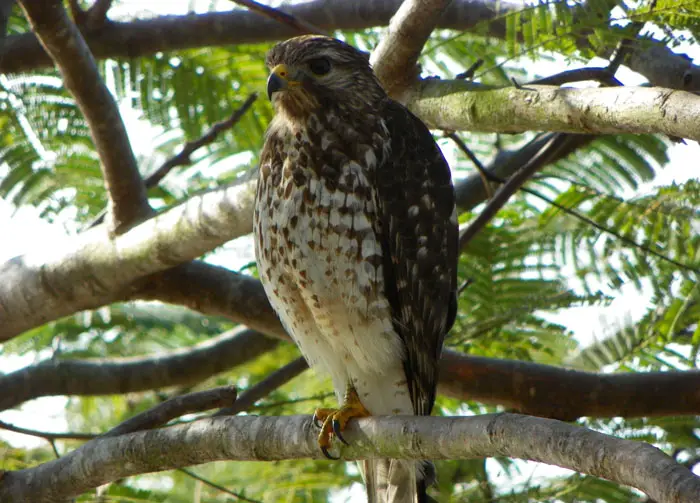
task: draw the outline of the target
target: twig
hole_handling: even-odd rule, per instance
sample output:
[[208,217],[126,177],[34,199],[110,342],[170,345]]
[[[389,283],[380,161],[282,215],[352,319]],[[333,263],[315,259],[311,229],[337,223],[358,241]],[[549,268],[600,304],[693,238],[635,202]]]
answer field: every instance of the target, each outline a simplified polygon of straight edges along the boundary
[[46,51],[55,62],[68,89],[73,95],[87,122],[100,159],[114,221],[114,231],[118,233],[124,230],[130,225],[151,213],[144,184],[139,173],[135,157],[128,139],[125,127],[115,102],[102,79],[90,50],[77,27],[68,17],[62,3],[51,0],[20,0],[20,4]]
[[216,412],[213,416],[234,415],[247,410],[257,401],[266,396],[300,374],[309,367],[304,358],[299,357],[272,373],[240,395],[236,401],[232,406],[224,408]]
[[184,468],[180,468],[177,470],[217,490],[230,495],[241,501],[252,503],[263,503],[258,500],[254,500],[246,497],[239,493],[230,490],[203,477],[188,469]]
[[258,97],[258,93],[251,93],[241,106],[237,109],[226,119],[215,123],[201,136],[195,140],[186,142],[181,151],[176,155],[167,160],[155,171],[146,178],[145,184],[148,189],[152,188],[158,185],[163,178],[175,167],[188,165],[192,162],[190,157],[195,151],[204,146],[211,144],[221,133],[234,127],[251,107]]
[[43,438],[49,441],[58,440],[89,440],[95,438],[97,434],[92,434],[72,432],[55,433],[29,429],[20,427],[1,421],[0,422],[0,429],[35,437]]
[[[555,133],[548,133],[536,137],[525,145],[515,150],[499,150],[496,156],[484,170],[490,180],[492,174],[504,179],[509,177],[514,173],[524,164],[539,152]],[[483,185],[483,177],[481,173],[476,173],[455,184],[455,190],[457,198],[457,205],[460,211],[470,211],[487,199],[487,194],[481,189]],[[556,162],[593,141],[598,136],[577,134],[568,136],[568,140],[564,146],[556,151],[554,157],[545,159],[549,163]]]
[[[157,169],[145,178],[145,185],[147,189],[157,186],[173,168],[191,164],[191,156],[195,151],[204,146],[211,144],[223,132],[234,127],[239,122],[243,115],[247,112],[258,97],[258,93],[252,93],[239,108],[235,110],[227,119],[218,122],[214,124],[201,136],[195,140],[186,142],[181,151],[176,155],[168,159]],[[87,225],[86,230],[102,223],[106,214],[105,209]]]
[[444,136],[452,140],[472,162],[475,166],[482,180],[484,190],[487,196],[487,199],[491,199],[493,195],[493,190],[490,183],[490,174],[488,171],[474,154],[455,132],[444,133]]
[[597,81],[609,86],[622,86],[623,84],[614,76],[614,72],[607,68],[580,68],[566,71],[550,76],[531,81],[526,85],[561,85],[567,83],[592,80]]
[[465,71],[456,75],[454,80],[471,80],[474,76],[475,72],[483,65],[484,61],[483,59],[478,59]]
[[633,247],[643,251],[686,271],[698,273],[700,270],[671,258],[645,245],[638,243],[634,240],[619,233],[611,228],[607,227],[596,222],[590,218],[572,209],[562,205],[541,193],[533,189],[521,187],[523,191],[537,197],[560,210],[578,219],[604,233],[610,234],[617,239]]
[[199,412],[219,407],[235,402],[238,391],[232,385],[216,388],[187,394],[172,398],[156,406],[121,423],[102,435],[100,437],[111,437],[158,427],[173,419],[188,413]]
[[[564,212],[593,227],[602,232],[609,234],[633,247],[648,253],[680,268],[692,272],[698,272],[698,269],[673,259],[645,245],[637,243],[636,241],[623,235],[612,229],[596,222],[590,218],[573,209],[560,204],[536,190],[521,186],[519,189],[542,200]],[[503,184],[507,181],[491,171],[485,168],[478,159],[457,135],[453,133],[444,135],[453,140],[458,146],[470,159],[475,165],[480,175],[485,179],[489,181]],[[553,155],[559,156],[558,152]],[[489,184],[485,180],[484,184]]]
[[302,34],[317,34],[330,36],[330,34],[316,26],[301,19],[277,9],[259,3],[253,0],[231,0],[232,2],[245,7],[252,11],[256,12],[290,27]]
[[493,217],[506,203],[511,196],[539,169],[544,162],[544,159],[553,155],[564,143],[567,139],[567,135],[561,134],[555,134],[536,155],[525,164],[517,171],[502,185],[477,218],[476,217],[461,234],[459,240],[459,247],[462,251],[471,240]]
[[300,397],[300,398],[271,402],[267,402],[252,406],[247,410],[254,411],[262,411],[280,407],[286,405],[293,405],[301,403],[314,401],[316,402],[335,396],[331,391],[310,396]]

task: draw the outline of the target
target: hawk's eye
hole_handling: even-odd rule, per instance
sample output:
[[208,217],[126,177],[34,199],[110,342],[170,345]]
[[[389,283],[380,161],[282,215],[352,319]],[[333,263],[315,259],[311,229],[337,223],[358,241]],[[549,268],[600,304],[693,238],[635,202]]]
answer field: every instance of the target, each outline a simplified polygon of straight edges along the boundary
[[321,58],[315,58],[308,61],[308,67],[314,74],[319,75],[324,75],[328,73],[331,68],[331,63],[327,58],[323,57]]

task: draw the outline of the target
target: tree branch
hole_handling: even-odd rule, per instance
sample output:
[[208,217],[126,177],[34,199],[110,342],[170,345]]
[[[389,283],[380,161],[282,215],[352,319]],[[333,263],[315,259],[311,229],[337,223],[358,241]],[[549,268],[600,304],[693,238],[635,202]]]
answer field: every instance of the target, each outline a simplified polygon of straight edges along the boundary
[[102,435],[102,437],[111,437],[156,428],[176,418],[189,413],[199,412],[229,405],[235,402],[237,395],[237,389],[231,385],[200,391],[174,397],[126,420]]
[[150,277],[145,281],[139,281],[129,299],[134,300],[153,300],[185,306],[208,315],[224,316],[235,322],[284,341],[290,340],[269,303],[260,281],[253,277],[233,272],[225,268],[195,261]]
[[[99,30],[89,32],[84,35],[92,52],[97,59],[113,58],[133,58],[184,49],[266,42],[282,40],[299,34],[298,30],[270,18],[265,18],[254,12],[236,10],[227,12],[215,12],[195,15],[189,14],[182,16],[158,16],[151,19],[125,22],[108,22]],[[327,32],[338,30],[358,30],[372,27],[385,26],[400,6],[403,0],[384,0],[372,3],[372,9],[368,8],[367,0],[318,0],[285,6],[286,13]],[[0,50],[0,73],[18,73],[52,65],[51,60],[31,33],[7,37],[5,44]],[[490,1],[454,0],[442,18],[441,27],[462,30],[472,28],[477,24],[521,5],[502,2],[497,5]],[[505,24],[501,19],[489,23],[490,35],[505,36]]]
[[96,437],[95,434],[71,432],[47,432],[38,430],[34,430],[20,427],[1,421],[0,422],[0,429],[34,437],[44,438],[49,441],[62,440],[90,440]]
[[184,348],[158,357],[137,357],[118,359],[48,360],[5,375],[0,376],[0,410],[6,410],[29,400],[43,396],[62,395],[103,395],[141,391],[180,385],[190,385],[249,361],[275,348],[278,342],[251,330],[235,329],[194,347]]
[[408,101],[408,107],[431,128],[449,130],[462,130],[513,133],[528,131],[548,131],[570,133],[618,134],[625,133],[660,133],[700,141],[700,125],[696,119],[700,112],[700,97],[688,92],[662,88],[624,87],[589,88],[564,88],[545,86],[531,86],[516,88],[489,89],[459,80],[445,81],[432,79],[422,81]]
[[21,0],[20,4],[46,51],[56,63],[67,88],[73,95],[87,122],[100,159],[116,231],[123,231],[131,224],[149,215],[152,211],[148,203],[145,188],[122,120],[114,100],[102,80],[93,57],[79,30],[68,17],[62,3],[51,0]]
[[528,362],[474,356],[448,350],[443,352],[440,370],[439,393],[461,400],[471,400],[492,405],[499,405],[526,414],[571,421],[585,416],[596,417],[651,417],[693,415],[700,413],[700,371],[616,373],[612,374],[587,372]]
[[299,375],[304,371],[309,368],[307,362],[303,357],[299,357],[270,374],[261,381],[251,387],[243,393],[240,396],[233,405],[220,410],[213,416],[234,415],[247,410],[254,405],[257,401],[261,399]]
[[[270,19],[263,19],[250,12],[233,11],[181,16],[162,16],[151,19],[126,22],[107,22],[103,28],[84,34],[89,46],[96,58],[133,58],[176,50],[281,40],[299,33],[295,30]],[[289,6],[285,12],[328,32],[336,30],[358,30],[386,25],[401,4],[402,0],[386,0],[372,3],[372,9],[367,9],[367,0],[318,0]],[[629,44],[629,54],[625,63],[629,68],[645,76],[652,85],[700,92],[700,67],[685,55],[675,53],[661,41],[645,39]],[[523,8],[521,3],[494,2],[487,0],[452,0],[436,27],[468,32],[478,25],[485,36],[504,39],[506,35],[505,14]],[[0,73],[24,72],[51,65],[51,60],[32,34],[8,36],[0,50]],[[610,54],[609,50],[598,55],[606,59]]]
[[[191,164],[191,155],[196,151],[204,146],[211,144],[221,133],[234,127],[251,107],[257,98],[257,93],[251,93],[240,107],[233,111],[229,118],[218,122],[213,125],[201,136],[195,140],[187,141],[179,153],[168,159],[158,168],[145,179],[145,187],[148,189],[155,187],[165,178],[171,170],[178,166],[183,166]],[[86,227],[89,229],[103,222],[107,211],[103,211]]]
[[370,59],[375,73],[390,97],[404,103],[407,97],[406,91],[414,86],[420,74],[420,69],[417,62],[424,45],[427,41],[445,9],[450,4],[450,0],[404,0],[396,13],[391,19],[388,29],[373,52]]
[[59,246],[45,247],[12,259],[0,266],[0,275],[5,280],[0,283],[0,341],[8,339],[28,329],[83,309],[92,308],[129,297],[133,292],[133,282],[151,274],[162,271],[193,259],[230,240],[250,232],[252,220],[255,180],[230,185],[192,198],[142,223],[119,236],[109,236],[102,228],[95,228],[68,239]]
[[[400,416],[367,418],[351,422],[346,437],[351,444],[342,451],[344,460],[377,458],[426,459],[464,459],[488,456],[505,456],[553,464],[636,487],[661,503],[695,503],[700,492],[700,478],[657,449],[645,443],[618,439],[594,431],[553,420],[510,414],[500,414],[471,417],[422,417]],[[39,503],[69,498],[113,480],[133,475],[220,460],[266,460],[322,458],[317,442],[317,432],[309,416],[263,417],[243,416],[202,419],[192,423],[114,437],[96,439],[58,459],[32,468],[5,473],[0,482],[0,500],[10,503],[24,501]]]

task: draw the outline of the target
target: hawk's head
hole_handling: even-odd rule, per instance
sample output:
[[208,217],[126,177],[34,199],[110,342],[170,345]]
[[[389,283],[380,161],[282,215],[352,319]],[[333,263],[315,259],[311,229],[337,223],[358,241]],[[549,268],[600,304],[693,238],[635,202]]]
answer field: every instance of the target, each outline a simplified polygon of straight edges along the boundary
[[269,51],[265,62],[271,71],[267,87],[268,95],[277,109],[294,118],[300,118],[308,115],[315,110],[332,107],[357,111],[371,107],[387,96],[370,68],[368,56],[349,45],[336,39],[317,35],[309,35],[293,38],[278,44]]

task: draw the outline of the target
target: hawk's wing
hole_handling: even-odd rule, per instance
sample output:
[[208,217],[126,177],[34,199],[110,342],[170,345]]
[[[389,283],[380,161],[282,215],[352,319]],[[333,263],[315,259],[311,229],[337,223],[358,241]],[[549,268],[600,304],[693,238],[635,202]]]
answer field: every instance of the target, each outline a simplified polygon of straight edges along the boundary
[[383,256],[384,288],[392,310],[394,328],[403,340],[405,348],[404,366],[414,410],[417,415],[430,415],[434,401],[438,375],[438,362],[445,335],[455,321],[456,309],[458,227],[454,217],[455,197],[448,165],[426,126],[405,108],[389,99],[381,116],[385,119],[391,140],[391,155],[377,170],[378,210],[381,223],[380,234]]

